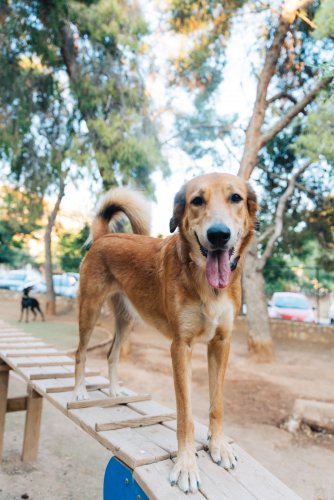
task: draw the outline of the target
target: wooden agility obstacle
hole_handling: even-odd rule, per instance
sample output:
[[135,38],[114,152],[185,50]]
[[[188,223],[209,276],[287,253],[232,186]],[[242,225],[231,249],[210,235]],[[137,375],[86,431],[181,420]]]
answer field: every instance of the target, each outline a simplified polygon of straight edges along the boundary
[[[207,427],[195,422],[195,443],[198,454],[198,463],[202,482],[199,493],[186,495],[176,486],[172,487],[168,480],[177,451],[175,411],[165,407],[151,400],[149,395],[132,393],[128,396],[110,398],[107,391],[108,380],[90,369],[86,369],[86,381],[91,400],[81,402],[73,401],[74,373],[74,360],[53,348],[49,348],[40,340],[0,321],[0,460],[2,459],[6,412],[26,411],[22,456],[23,462],[33,463],[37,459],[43,397],[112,453],[106,469],[104,481],[104,500],[130,499],[139,500],[149,499],[166,500],[186,498],[217,500],[221,499],[242,500],[254,499],[269,500],[295,500],[299,497],[230,439],[239,458],[236,469],[227,471],[213,463],[206,450],[207,440]],[[10,371],[15,371],[27,384],[27,396],[8,399],[8,384]],[[34,342],[38,343],[38,350],[31,346]]]

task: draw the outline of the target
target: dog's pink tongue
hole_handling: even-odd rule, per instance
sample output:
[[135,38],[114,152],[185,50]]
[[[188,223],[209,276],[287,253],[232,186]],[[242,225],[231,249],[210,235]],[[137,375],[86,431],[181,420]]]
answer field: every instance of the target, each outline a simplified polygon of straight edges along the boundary
[[213,252],[209,251],[208,253],[206,265],[206,276],[209,283],[212,287],[217,288],[224,288],[229,285],[231,271],[230,264],[229,252],[227,251],[215,251]]

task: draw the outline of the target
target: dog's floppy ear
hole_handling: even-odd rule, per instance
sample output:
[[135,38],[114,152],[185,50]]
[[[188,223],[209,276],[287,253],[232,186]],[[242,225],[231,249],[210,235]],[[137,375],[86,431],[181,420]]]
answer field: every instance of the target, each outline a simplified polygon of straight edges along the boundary
[[249,214],[251,220],[254,221],[254,225],[255,225],[256,219],[257,203],[257,199],[255,191],[253,189],[249,183],[247,183],[247,206]]
[[186,186],[183,186],[180,190],[175,196],[174,201],[173,217],[170,220],[169,228],[170,226],[170,232],[173,233],[179,225],[185,209],[185,198]]

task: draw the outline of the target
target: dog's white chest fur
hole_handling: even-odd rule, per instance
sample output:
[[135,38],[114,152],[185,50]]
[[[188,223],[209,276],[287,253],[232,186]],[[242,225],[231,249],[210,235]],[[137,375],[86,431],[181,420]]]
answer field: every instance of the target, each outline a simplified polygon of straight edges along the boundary
[[217,327],[221,325],[229,331],[232,327],[233,322],[234,312],[233,304],[229,298],[225,296],[223,296],[212,301],[202,304],[201,309],[202,316],[204,324],[204,331],[201,337],[202,340],[206,342],[210,342],[213,338],[216,332]]
[[234,309],[232,301],[225,295],[215,298],[197,305],[190,305],[183,307],[180,316],[181,321],[180,325],[183,331],[188,332],[199,340],[206,342],[210,342],[216,334],[217,327],[221,326],[229,332],[232,329],[234,316]]

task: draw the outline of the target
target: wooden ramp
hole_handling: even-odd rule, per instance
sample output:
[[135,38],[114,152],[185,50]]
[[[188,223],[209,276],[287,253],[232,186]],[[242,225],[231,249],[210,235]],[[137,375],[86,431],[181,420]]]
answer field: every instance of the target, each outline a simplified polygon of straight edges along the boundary
[[[237,453],[238,461],[236,469],[227,471],[214,464],[206,451],[207,427],[195,422],[195,438],[202,483],[199,493],[185,495],[175,486],[170,485],[168,479],[177,450],[175,411],[150,400],[150,395],[133,393],[120,398],[110,398],[107,391],[108,380],[89,368],[86,371],[86,381],[91,400],[73,403],[74,371],[74,359],[16,328],[0,320],[0,460],[2,455],[4,428],[6,412],[26,410],[26,419],[22,458],[26,462],[33,462],[37,457],[43,397],[111,452],[112,457],[106,470],[104,486],[104,499],[168,499],[193,498],[215,500],[224,499],[243,500],[250,499],[273,500],[290,500],[300,498],[236,444],[232,443]],[[27,397],[7,399],[8,378],[11,369],[27,382]]]

